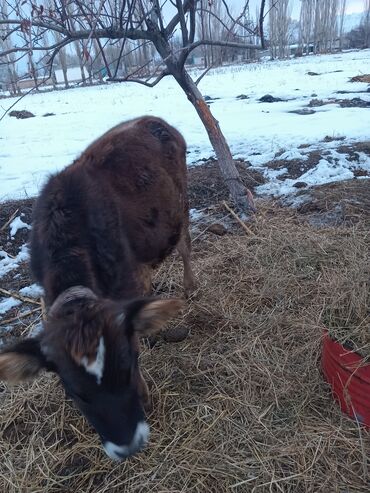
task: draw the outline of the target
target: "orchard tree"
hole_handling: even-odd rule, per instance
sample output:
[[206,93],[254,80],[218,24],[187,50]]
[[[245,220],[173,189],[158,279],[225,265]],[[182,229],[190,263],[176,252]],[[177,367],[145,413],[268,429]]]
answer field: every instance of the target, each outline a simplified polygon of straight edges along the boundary
[[283,58],[289,56],[288,44],[289,46],[289,28],[291,23],[290,12],[291,8],[289,0],[270,0],[269,5],[269,40],[270,44],[271,58]]
[[368,48],[370,47],[370,0],[364,0],[364,8],[363,17],[361,22],[361,26],[363,31],[363,47]]
[[346,8],[346,0],[301,0],[300,29],[300,43],[302,53],[309,53],[311,45],[314,53],[325,53],[334,51],[336,48],[336,41],[339,37],[339,48],[342,49],[344,30],[344,20]]
[[[10,25],[5,24],[0,26],[0,53],[5,53],[0,59],[0,71],[1,77],[0,82],[2,86],[4,85],[9,91],[11,95],[16,95],[21,93],[18,84],[18,78],[16,66],[16,54],[10,49],[12,48],[10,40],[11,33],[10,32]],[[6,0],[0,0],[0,19],[8,19],[8,6]]]
[[[133,80],[152,88],[165,77],[170,76],[176,80],[194,107],[206,130],[218,160],[221,173],[228,187],[235,205],[245,212],[254,209],[251,193],[244,186],[231,155],[229,147],[217,121],[205,101],[199,89],[186,68],[186,61],[193,51],[202,46],[209,46],[244,50],[260,48],[259,45],[247,43],[237,33],[246,27],[243,23],[245,13],[249,0],[247,0],[239,16],[234,17],[226,0],[169,0],[162,2],[158,0],[54,0],[46,3],[41,0],[4,0],[13,6],[11,14],[0,19],[0,26],[6,26],[7,38],[12,40],[14,46],[0,50],[0,60],[13,53],[26,56],[30,52],[45,51],[45,43],[40,43],[46,34],[51,41],[47,49],[47,63],[50,69],[59,53],[69,45],[79,42],[83,48],[87,59],[98,45],[110,81],[126,81]],[[136,68],[133,72],[122,75],[119,68],[125,65],[122,60],[130,43],[134,43],[134,50],[142,50],[149,45],[154,47],[155,57],[149,62],[156,67],[151,72],[151,76],[144,80],[136,76],[144,72]],[[216,32],[215,23],[219,23],[224,33],[223,39],[207,37],[207,33],[203,36],[199,36],[198,22],[206,17],[212,19],[213,32]],[[249,34],[257,35],[263,32],[264,6],[266,1],[262,0],[258,26],[253,30],[248,25]],[[109,46],[119,42],[120,47],[117,59],[112,64],[105,55]],[[26,34],[27,43],[20,44],[21,34]]]

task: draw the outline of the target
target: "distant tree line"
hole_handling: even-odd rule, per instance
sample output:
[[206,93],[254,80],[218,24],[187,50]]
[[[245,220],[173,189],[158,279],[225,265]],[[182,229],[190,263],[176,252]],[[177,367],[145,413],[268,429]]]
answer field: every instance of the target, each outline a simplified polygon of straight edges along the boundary
[[[257,22],[261,9],[251,13],[248,1],[238,17],[233,16],[225,0],[198,0],[196,31],[196,38],[212,40],[212,44],[200,44],[187,59],[187,64],[209,68],[227,63],[252,61],[259,58],[260,50],[252,48],[259,43],[264,20],[266,24],[264,40],[272,58],[284,58],[293,55],[328,53],[345,48],[370,48],[370,0],[364,0],[364,14],[360,25],[348,33],[344,32],[346,0],[300,0],[300,16],[298,21],[291,18],[293,0],[261,0],[264,7],[262,22]],[[114,72],[116,76],[124,77],[132,73],[138,78],[155,74],[158,69],[158,60],[153,44],[148,41],[129,39],[102,40],[94,37],[86,39],[77,39],[66,46],[60,46],[53,60],[53,69],[59,71],[59,78],[51,77],[48,81],[56,87],[57,82],[68,88],[70,84],[68,67],[79,68],[81,85],[85,85],[101,81]],[[49,64],[39,50],[35,52],[32,45],[35,41],[31,36],[26,21],[17,34],[18,42],[29,48],[26,53],[26,69],[19,77],[19,67],[25,67],[25,62],[19,65],[20,54],[12,50],[11,24],[0,24],[0,49],[7,53],[0,59],[0,84],[14,95],[20,93],[20,80],[27,78],[33,79],[37,90],[39,80],[48,77]],[[25,6],[32,10],[32,15],[54,11],[55,0],[47,0],[36,5],[33,1],[0,0],[0,20],[15,16],[24,17]],[[51,44],[63,45],[63,35],[58,31],[44,31],[38,35],[38,44],[44,44],[46,56]],[[67,18],[71,29],[77,29],[79,20],[75,14],[76,5],[80,6],[81,2],[64,1],[65,11],[63,15]],[[181,50],[182,39],[180,33],[174,33],[170,40],[172,48]],[[140,8],[135,8],[131,14],[133,21],[140,22]],[[89,0],[86,5],[86,19],[89,19],[89,3],[94,4],[94,0]],[[125,4],[124,0],[114,0],[118,7]],[[248,44],[244,51],[233,45]]]
[[282,58],[292,55],[319,54],[328,53],[346,48],[364,48],[369,47],[370,19],[370,0],[364,0],[364,12],[361,23],[357,28],[348,33],[344,32],[344,25],[347,0],[301,0],[300,16],[298,23],[291,19],[292,0],[269,0],[269,17],[268,36],[271,58]]
[[[152,43],[148,40],[123,38],[102,40],[93,36],[87,39],[77,39],[64,47],[63,34],[57,30],[43,30],[37,33],[37,51],[35,51],[35,36],[30,34],[33,27],[30,20],[25,20],[17,32],[16,44],[22,44],[22,51],[18,52],[13,46],[15,39],[11,23],[1,23],[13,18],[25,19],[29,13],[31,18],[48,18],[51,12],[53,16],[60,15],[54,0],[47,0],[37,3],[32,0],[0,0],[0,84],[7,88],[11,94],[19,94],[19,80],[33,78],[37,91],[38,87],[37,81],[49,76],[50,61],[47,57],[51,44],[59,47],[53,58],[53,69],[63,73],[63,84],[67,89],[70,85],[68,68],[79,68],[81,85],[88,85],[113,75],[123,78],[132,73],[138,78],[157,73],[160,60]],[[195,15],[197,19],[195,36],[198,40],[207,39],[209,44],[200,43],[186,60],[187,64],[210,68],[228,62],[255,60],[259,51],[252,46],[258,44],[260,38],[256,22],[249,12],[249,1],[247,0],[240,15],[234,16],[225,0],[196,0]],[[96,20],[89,17],[89,11],[100,4],[104,6],[105,1],[89,0],[84,7],[83,2],[74,2],[69,0],[64,2],[63,17],[68,20],[69,29],[77,31],[81,26],[81,10],[85,12],[85,25]],[[148,2],[138,1],[130,14],[132,24],[141,23],[141,11]],[[183,40],[180,32],[174,32],[169,41],[171,48],[181,50]],[[123,0],[114,0],[116,10],[124,8],[127,2]],[[50,83],[56,86],[56,77],[50,77]],[[19,76],[20,66],[24,75]],[[44,53],[40,49],[40,45],[45,47]],[[239,49],[245,44],[245,50]],[[100,15],[104,15],[104,7]],[[25,71],[25,58],[27,67]]]
[[361,24],[356,28],[351,30],[347,35],[349,47],[354,48],[362,49],[366,48],[370,48],[370,0],[366,0],[365,3],[366,3],[365,10],[363,15]]

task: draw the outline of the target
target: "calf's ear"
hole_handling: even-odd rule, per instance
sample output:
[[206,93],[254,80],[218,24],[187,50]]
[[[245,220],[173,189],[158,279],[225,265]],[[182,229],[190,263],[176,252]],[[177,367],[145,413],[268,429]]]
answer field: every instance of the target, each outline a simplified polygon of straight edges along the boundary
[[6,381],[10,383],[18,383],[25,380],[34,378],[42,368],[52,369],[46,360],[41,350],[40,341],[36,338],[30,338],[17,343],[0,353],[0,380]]
[[181,311],[184,306],[184,302],[179,299],[144,299],[142,300],[137,300],[129,304],[126,309],[126,321],[139,336],[147,336],[152,335],[160,331],[169,320],[177,315]]

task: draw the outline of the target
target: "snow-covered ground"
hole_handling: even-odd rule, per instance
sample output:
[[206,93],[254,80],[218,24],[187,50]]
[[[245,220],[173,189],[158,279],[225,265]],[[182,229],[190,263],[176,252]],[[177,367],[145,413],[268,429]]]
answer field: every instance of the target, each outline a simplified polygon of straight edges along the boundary
[[[291,112],[305,107],[312,98],[325,99],[332,97],[351,99],[356,96],[370,102],[370,93],[337,95],[336,91],[366,91],[367,85],[363,83],[349,83],[349,77],[370,72],[370,50],[331,55],[306,57],[287,61],[268,62],[216,69],[207,75],[200,84],[202,93],[216,99],[211,103],[211,109],[219,121],[235,156],[246,160],[263,171],[270,183],[261,187],[260,192],[279,194],[291,192],[294,181],[277,180],[276,172],[264,167],[279,152],[286,152],[286,158],[306,160],[307,153],[318,147],[334,149],[334,142],[322,143],[323,137],[345,137],[341,144],[369,140],[370,108],[341,108],[337,103],[314,108],[315,113],[302,116]],[[188,141],[188,164],[213,155],[206,133],[193,108],[172,78],[166,78],[153,90],[133,83],[107,85],[28,95],[12,109],[26,109],[36,114],[35,118],[20,120],[6,116],[0,123],[0,200],[36,195],[49,173],[57,171],[70,163],[89,143],[111,127],[124,120],[146,114],[161,116],[179,129]],[[320,162],[316,170],[311,170],[306,178],[308,185],[352,177],[353,164],[341,154],[339,166],[335,159]],[[272,103],[261,103],[257,100],[267,93],[287,101]],[[4,110],[14,103],[14,99],[3,99],[0,105]],[[361,166],[370,170],[370,159],[364,154]],[[247,95],[248,99],[236,99],[241,94]],[[42,117],[46,113],[54,113],[54,116]],[[306,149],[299,148],[302,144],[310,145]],[[310,71],[320,75],[308,75]],[[330,161],[337,163],[335,168]]]
[[0,250],[0,278],[9,272],[18,268],[19,264],[29,259],[29,254],[27,246],[23,245],[20,250],[16,257],[12,257],[8,255],[4,250]]

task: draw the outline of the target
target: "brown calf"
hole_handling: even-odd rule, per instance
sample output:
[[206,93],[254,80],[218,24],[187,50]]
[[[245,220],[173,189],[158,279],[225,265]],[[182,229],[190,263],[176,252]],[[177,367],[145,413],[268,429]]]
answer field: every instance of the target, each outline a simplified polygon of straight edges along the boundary
[[138,366],[139,337],[160,330],[164,323],[181,309],[182,301],[173,299],[165,300],[138,297],[148,293],[151,283],[151,271],[177,247],[184,262],[184,286],[187,293],[195,287],[190,264],[190,244],[185,153],[186,145],[180,133],[161,119],[147,116],[120,124],[92,143],[74,163],[49,179],[35,205],[31,243],[31,266],[34,277],[43,287],[49,312],[43,332],[36,338],[24,340],[0,354],[0,379],[15,382],[35,376],[41,368],[58,373],[66,391],[99,434],[107,454],[118,461],[138,451],[148,440],[149,428],[145,420],[143,408],[148,400],[148,392]]

